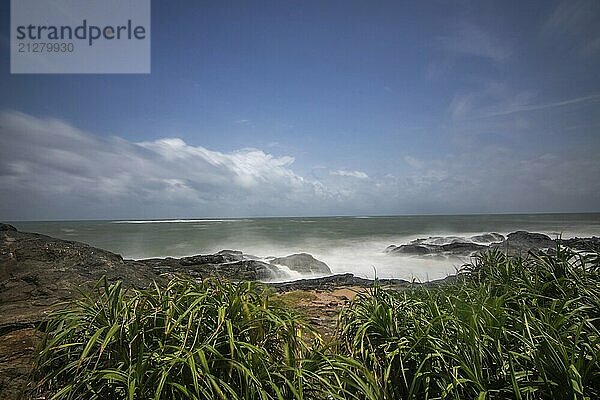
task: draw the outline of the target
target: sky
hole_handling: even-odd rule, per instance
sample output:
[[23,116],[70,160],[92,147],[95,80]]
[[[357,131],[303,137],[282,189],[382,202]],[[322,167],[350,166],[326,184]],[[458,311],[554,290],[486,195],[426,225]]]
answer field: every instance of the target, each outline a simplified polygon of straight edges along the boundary
[[152,1],[151,74],[10,75],[10,19],[9,0],[0,1],[0,220],[184,218],[221,217],[567,212],[600,212],[600,2],[595,0],[535,1],[217,1]]

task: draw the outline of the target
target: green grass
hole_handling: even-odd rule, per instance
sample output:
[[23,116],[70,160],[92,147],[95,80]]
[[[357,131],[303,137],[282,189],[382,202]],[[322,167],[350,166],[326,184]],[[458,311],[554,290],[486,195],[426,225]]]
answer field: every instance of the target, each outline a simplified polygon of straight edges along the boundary
[[341,313],[336,341],[327,348],[286,302],[276,301],[262,287],[252,283],[235,284],[210,280],[200,283],[177,279],[164,288],[126,292],[120,284],[102,285],[97,291],[51,317],[45,329],[46,335],[39,349],[35,375],[39,393],[55,399],[446,399],[600,399],[600,270],[598,254],[583,256],[560,248],[551,253],[523,258],[490,251],[472,260],[455,282],[440,286],[417,286],[398,293],[374,287],[370,293],[361,295]]
[[488,252],[474,259],[457,282],[443,287],[411,289],[401,293],[390,293],[375,288],[371,295],[361,297],[341,314],[340,351],[358,360],[373,372],[387,399],[600,399],[600,320],[600,279],[597,255],[585,257],[564,249],[558,249],[554,253],[527,257],[507,256],[500,252]]
[[258,286],[252,283],[233,284],[209,279],[201,283],[176,279],[165,288],[156,287],[151,290],[125,292],[120,283],[109,286],[105,284],[95,293],[84,298],[72,306],[53,315],[46,329],[47,334],[41,345],[36,370],[39,394],[49,394],[54,399],[332,399],[353,398],[352,394],[373,391],[364,377],[369,375],[361,364],[350,358],[323,353],[318,342],[309,343],[310,338],[319,339],[293,311],[280,305],[270,304],[268,295]]

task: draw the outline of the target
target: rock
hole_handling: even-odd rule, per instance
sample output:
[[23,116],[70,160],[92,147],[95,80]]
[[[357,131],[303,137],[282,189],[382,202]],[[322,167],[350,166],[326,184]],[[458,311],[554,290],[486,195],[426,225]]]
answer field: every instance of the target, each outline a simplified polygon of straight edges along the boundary
[[505,240],[504,236],[500,234],[491,232],[493,233],[487,233],[485,234],[472,236],[470,239],[475,242],[482,243],[488,243],[501,242]]
[[36,348],[42,335],[31,327],[21,328],[4,334],[0,334],[0,397],[4,400],[34,398],[28,396],[27,389],[30,375],[33,369]]
[[119,255],[81,243],[61,240],[38,234],[20,232],[13,230],[2,230],[0,234],[0,329],[8,327],[16,323],[28,323],[37,322],[44,317],[50,305],[72,299],[79,295],[81,289],[90,288],[104,276],[110,281],[122,280],[125,286],[142,288],[150,286],[154,280],[162,280],[153,269],[139,263],[129,265]]
[[211,264],[219,264],[234,261],[225,255],[217,254],[212,255],[199,255],[187,257],[184,257],[179,260],[179,263],[184,266],[198,265]]
[[487,249],[487,246],[469,242],[456,242],[440,246],[437,250],[444,253],[449,253],[453,255],[463,255],[467,256],[472,254],[475,252],[482,250]]
[[8,224],[2,223],[0,223],[0,231],[17,231],[17,229],[13,226]]
[[428,246],[417,244],[409,244],[405,245],[396,246],[388,252],[394,254],[422,255],[431,254],[433,251],[430,246]]
[[394,245],[391,245],[387,247],[384,251],[386,253],[390,253],[394,251],[398,246]]
[[[388,246],[385,250],[387,254],[425,256],[435,255],[446,256],[450,255],[459,256],[470,256],[476,253],[490,249],[497,249],[513,253],[517,253],[525,251],[546,249],[555,246],[557,242],[546,235],[538,233],[532,233],[524,231],[518,231],[509,234],[506,238],[502,235],[497,233],[491,233],[473,236],[469,239],[462,239],[455,237],[433,237],[417,239],[405,244],[398,246]],[[570,247],[577,246],[582,249],[587,246],[588,250],[591,246],[600,246],[600,239],[595,242],[589,238],[584,241],[580,239],[576,240],[563,240],[558,242]]]
[[507,235],[506,239],[503,242],[491,244],[493,248],[505,249],[510,252],[523,251],[538,250],[555,246],[555,242],[547,235],[539,233],[532,233],[525,231],[517,231]]
[[600,238],[595,236],[590,238],[582,238],[560,239],[558,241],[561,245],[569,247],[575,250],[584,251],[600,252]]
[[293,270],[303,274],[331,274],[330,268],[323,262],[316,259],[311,255],[306,253],[301,253],[283,257],[275,258],[270,261],[271,264],[279,265],[283,265]]
[[282,279],[288,276],[284,274],[275,266],[264,262],[253,260],[242,260],[219,264],[199,264],[191,266],[187,271],[190,275],[201,278],[214,277],[225,278],[232,281],[250,281],[259,280]]
[[[240,261],[244,259],[244,255],[241,251],[231,250],[222,250],[215,254],[220,255],[222,255],[228,258],[229,260],[234,261]],[[250,258],[252,259],[256,259],[256,257],[251,256]]]
[[440,245],[409,244],[397,246],[390,249],[391,246],[386,249],[386,252],[391,254],[418,255],[446,254],[455,255],[470,255],[474,252],[487,248],[487,246],[469,242],[452,242],[452,243]]
[[[330,290],[334,288],[353,286],[366,287],[372,287],[376,281],[357,277],[350,273],[338,274],[324,277],[298,280],[290,282],[274,283],[268,284],[277,291],[284,292],[295,290]],[[400,279],[378,279],[378,284],[388,287],[405,287],[411,283]]]

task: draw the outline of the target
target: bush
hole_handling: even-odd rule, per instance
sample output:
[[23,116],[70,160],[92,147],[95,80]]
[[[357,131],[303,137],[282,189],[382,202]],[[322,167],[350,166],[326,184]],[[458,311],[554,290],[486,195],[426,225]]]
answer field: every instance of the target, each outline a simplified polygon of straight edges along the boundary
[[163,289],[124,291],[120,283],[101,285],[97,292],[52,315],[46,326],[35,369],[39,394],[57,399],[334,399],[600,399],[600,267],[598,254],[582,255],[559,247],[552,252],[519,257],[492,251],[474,258],[450,284],[413,286],[401,292],[386,291],[376,286],[367,295],[361,295],[340,314],[337,342],[325,349],[318,337],[284,302],[270,302],[269,293],[255,283],[234,284],[211,279],[200,283],[176,279]]
[[[47,334],[41,346],[36,368],[40,392],[52,394],[57,399],[180,399],[277,399],[300,398],[345,398],[349,396],[339,384],[331,384],[343,374],[362,368],[355,361],[310,350],[308,341],[302,334],[318,339],[302,322],[300,318],[288,309],[271,305],[265,292],[253,283],[234,284],[208,280],[200,283],[184,280],[174,280],[164,290],[156,286],[153,290],[125,292],[120,283],[102,286],[94,296],[88,295],[73,306],[54,314],[46,328]],[[364,385],[361,378],[356,376],[356,386]],[[351,376],[349,388],[353,385]]]
[[391,293],[375,288],[371,294],[360,298],[340,315],[340,351],[359,360],[371,370],[384,393],[386,399],[465,398],[567,399],[600,398],[600,340],[599,336],[600,280],[597,256],[584,256],[561,248],[549,253],[522,258],[495,251],[477,256],[454,283],[437,287],[412,288],[400,293]]

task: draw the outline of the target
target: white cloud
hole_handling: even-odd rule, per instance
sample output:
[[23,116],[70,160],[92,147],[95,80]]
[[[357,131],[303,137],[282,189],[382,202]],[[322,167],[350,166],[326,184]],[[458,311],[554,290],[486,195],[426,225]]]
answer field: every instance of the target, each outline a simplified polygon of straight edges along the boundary
[[335,170],[330,172],[331,175],[335,175],[345,177],[350,177],[360,179],[368,179],[369,177],[365,172],[353,170],[346,170],[340,169],[342,170]]
[[426,158],[408,154],[402,158],[407,165],[378,176],[351,169],[324,169],[328,172],[308,179],[294,171],[294,156],[273,156],[259,149],[243,149],[231,152],[220,152],[189,144],[178,138],[165,138],[148,142],[134,143],[118,137],[105,137],[89,134],[57,119],[44,119],[17,112],[0,112],[0,219],[150,218],[279,215],[313,215],[531,211],[583,211],[596,209],[600,201],[600,163],[593,148],[571,153],[559,152],[519,156],[509,149],[498,147],[481,148],[474,152]]

